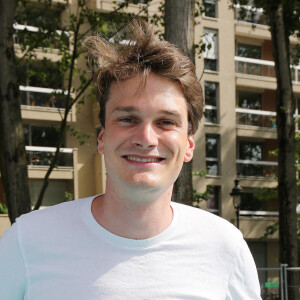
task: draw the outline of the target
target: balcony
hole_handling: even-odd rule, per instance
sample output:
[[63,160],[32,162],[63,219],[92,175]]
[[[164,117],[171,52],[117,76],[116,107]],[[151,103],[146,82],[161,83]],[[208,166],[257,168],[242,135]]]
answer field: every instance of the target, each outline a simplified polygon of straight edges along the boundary
[[[59,89],[43,88],[39,87],[23,86],[19,86],[21,96],[21,100],[22,118],[25,119],[61,121],[65,113],[65,96],[67,92]],[[70,122],[72,121],[75,122],[76,113],[75,112],[75,105],[69,113],[67,121]]]
[[250,126],[259,127],[263,128],[276,129],[276,112],[265,111],[259,110],[247,109],[237,108],[235,109],[236,113],[236,121],[237,125]]
[[[236,73],[241,74],[245,74],[253,76],[260,76],[272,78],[276,78],[275,67],[274,69],[275,63],[274,61],[270,61],[259,59],[250,58],[244,57],[236,56],[234,57],[236,68],[235,66],[236,72]],[[300,66],[290,66],[291,72],[292,81],[296,83],[300,83]]]
[[243,177],[252,177],[259,178],[274,179],[277,174],[277,168],[278,164],[277,162],[269,161],[263,161],[245,160],[237,159],[236,161],[237,167],[237,171],[238,177],[242,178]]
[[262,8],[256,8],[251,6],[243,5],[236,4],[235,6],[234,4],[234,17],[237,22],[244,23],[248,23],[257,25],[268,26],[265,14],[264,13]]
[[[50,164],[53,157],[55,153],[56,149],[55,147],[44,147],[30,146],[26,146],[27,159],[28,163],[29,166],[38,168],[41,167],[48,167]],[[69,148],[61,148],[57,163],[57,168],[73,168],[74,163],[73,160],[73,154],[74,150]]]
[[35,106],[53,108],[65,108],[65,96],[68,92],[59,89],[43,88],[39,87],[23,86],[19,86],[20,91],[21,95],[21,101],[22,105],[31,106]]
[[[65,31],[57,30],[55,32],[51,32],[47,37],[45,33],[45,38],[40,41],[40,45],[36,48],[51,49],[53,49],[57,51],[58,51],[64,46],[68,48],[69,48],[69,41],[70,33]],[[27,41],[29,35],[36,35],[42,30],[39,28],[34,26],[24,25],[16,23],[14,25],[13,23],[14,32],[13,36],[14,44],[18,45],[22,44],[26,44],[26,39]]]

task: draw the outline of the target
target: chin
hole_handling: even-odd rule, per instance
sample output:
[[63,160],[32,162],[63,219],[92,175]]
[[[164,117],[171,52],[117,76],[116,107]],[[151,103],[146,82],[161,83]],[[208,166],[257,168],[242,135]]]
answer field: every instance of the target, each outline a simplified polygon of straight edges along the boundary
[[141,175],[137,175],[125,181],[128,182],[126,183],[136,188],[141,188],[145,190],[150,189],[159,189],[162,185],[162,181],[161,181],[156,178],[157,179],[150,178],[146,176]]

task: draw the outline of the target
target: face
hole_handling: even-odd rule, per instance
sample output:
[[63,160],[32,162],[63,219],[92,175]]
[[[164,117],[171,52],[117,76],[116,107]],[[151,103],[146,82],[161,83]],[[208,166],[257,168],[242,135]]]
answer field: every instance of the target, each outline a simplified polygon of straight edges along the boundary
[[150,74],[147,79],[144,88],[140,84],[141,77],[137,77],[121,82],[112,83],[106,107],[106,115],[105,128],[101,132],[98,138],[98,150],[100,154],[104,154],[108,181],[112,186],[116,185],[136,189],[168,189],[172,187],[181,170],[183,162],[192,160],[194,145],[193,137],[188,135],[188,122],[186,102],[184,95],[177,84],[161,76]]

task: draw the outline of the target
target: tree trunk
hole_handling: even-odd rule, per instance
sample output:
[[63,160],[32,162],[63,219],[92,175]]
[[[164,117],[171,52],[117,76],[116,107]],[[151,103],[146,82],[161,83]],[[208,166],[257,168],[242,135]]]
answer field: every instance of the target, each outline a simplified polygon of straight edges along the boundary
[[[279,206],[279,232],[280,254],[280,263],[286,263],[290,267],[298,267],[297,234],[296,195],[296,179],[295,156],[295,127],[293,115],[294,113],[294,104],[290,69],[289,46],[289,35],[285,27],[284,16],[282,1],[268,1],[268,12],[272,38],[272,45],[277,81],[276,105],[277,119],[278,145],[278,184]],[[293,300],[300,299],[299,292],[295,286],[299,284],[298,272],[289,272],[288,277],[288,284],[289,288],[288,293],[289,300]]]
[[29,189],[26,156],[24,135],[21,117],[20,104],[19,89],[16,78],[15,60],[13,38],[13,19],[17,4],[17,0],[1,0],[0,3],[0,91],[0,160],[1,178],[3,183],[10,220],[13,223],[18,216],[31,210]]
[[[165,39],[174,44],[187,56],[195,63],[194,42],[194,14],[195,4],[194,0],[165,0],[165,14],[164,18],[165,24]],[[184,163],[182,170],[174,186],[172,200],[176,202],[192,205],[193,199],[192,169],[192,161],[188,163]]]

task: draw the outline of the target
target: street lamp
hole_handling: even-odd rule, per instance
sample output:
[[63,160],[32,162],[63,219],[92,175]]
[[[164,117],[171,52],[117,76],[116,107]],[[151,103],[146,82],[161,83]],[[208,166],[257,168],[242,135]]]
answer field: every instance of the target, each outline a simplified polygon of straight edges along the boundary
[[233,198],[233,203],[236,210],[237,224],[237,228],[239,228],[239,219],[240,211],[241,197],[242,189],[240,185],[239,184],[239,180],[237,179],[234,180],[235,184],[235,185],[230,194]]

